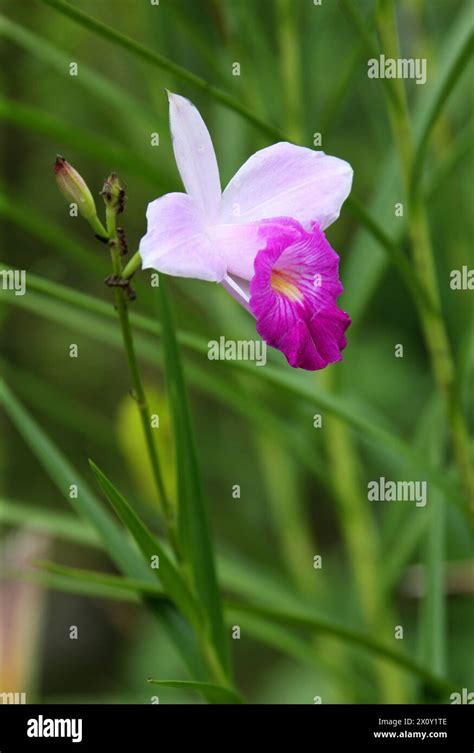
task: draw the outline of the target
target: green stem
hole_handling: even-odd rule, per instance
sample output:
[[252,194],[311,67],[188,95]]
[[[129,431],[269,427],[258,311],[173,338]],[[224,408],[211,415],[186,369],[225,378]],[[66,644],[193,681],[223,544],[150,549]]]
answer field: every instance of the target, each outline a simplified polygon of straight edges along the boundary
[[296,143],[301,141],[302,131],[301,127],[302,117],[302,106],[300,90],[300,61],[298,27],[298,13],[293,0],[278,0],[277,7],[282,86],[284,110],[286,121],[286,131],[290,139]]
[[[279,542],[282,556],[289,574],[299,594],[309,603],[323,603],[328,597],[329,584],[323,574],[323,570],[315,570],[312,564],[314,555],[320,551],[312,535],[311,522],[303,503],[294,467],[284,448],[280,446],[271,433],[257,434],[256,441],[266,486],[272,519]],[[314,656],[320,666],[328,671],[328,679],[332,679],[341,674],[341,667],[348,667],[348,656],[343,646],[329,636],[312,636],[311,647]],[[344,688],[338,695],[337,702],[353,701],[351,685],[344,679]],[[292,504],[288,504],[288,500],[292,500]]]
[[[428,220],[420,193],[412,194],[411,190],[415,156],[415,150],[405,90],[402,79],[393,79],[397,95],[396,104],[391,98],[387,103],[392,128],[401,163],[408,213],[408,229],[413,251],[413,259],[418,277],[422,282],[432,305],[428,307],[423,299],[418,300],[417,305],[436,383],[447,405],[454,454],[467,497],[469,515],[474,526],[474,468],[470,460],[469,435],[456,386],[455,367],[442,313],[440,297],[431,243]],[[391,58],[399,59],[399,48],[395,10],[393,0],[377,0],[377,26],[384,53]]]
[[138,250],[130,259],[122,271],[121,276],[124,279],[130,279],[138,270],[141,266],[141,257]]
[[174,515],[171,505],[168,500],[162,476],[151,426],[151,420],[148,405],[139,370],[135,351],[124,293],[121,289],[115,289],[115,298],[125,349],[133,384],[134,395],[140,414],[152,469],[156,484],[168,523],[172,523]]
[[203,657],[211,677],[217,684],[235,691],[234,685],[223,668],[215,649],[211,638],[206,631],[201,631],[198,638],[199,643]]
[[431,501],[432,507],[425,546],[424,571],[424,592],[421,604],[421,632],[420,636],[421,644],[421,659],[433,672],[441,674],[446,670],[446,631],[447,633],[445,578],[444,574],[445,562],[445,532],[446,528],[445,509],[445,501],[439,493],[435,492]]
[[[129,318],[127,301],[125,291],[120,287],[114,287],[114,298],[120,324],[123,342],[131,376],[133,388],[133,394],[139,411],[150,462],[167,527],[169,536],[174,549],[177,555],[179,550],[176,531],[175,512],[167,494],[162,475],[161,468],[152,429],[150,412],[138,365]],[[122,277],[122,266],[116,231],[116,213],[108,206],[106,210],[107,229],[111,254],[113,274],[118,277]]]
[[429,112],[429,116],[426,120],[422,131],[418,139],[418,143],[411,176],[411,192],[414,193],[419,189],[419,184],[427,151],[430,135],[444,104],[454,89],[457,82],[467,68],[467,64],[472,56],[474,45],[474,37],[471,33],[467,34],[446,72],[443,83],[438,89],[437,94]]
[[[106,207],[106,221],[107,229],[106,236],[109,240],[110,246],[112,251],[112,255],[113,267],[117,266],[117,265],[114,259],[114,249],[117,249],[116,222],[116,213],[108,204]],[[120,258],[118,258],[118,267],[120,268],[121,266]],[[116,270],[114,268],[114,273]]]
[[[298,485],[294,467],[285,450],[275,438],[268,435],[257,434],[255,441],[264,479],[271,516],[282,555],[291,578],[299,592],[309,598],[321,593],[321,578],[319,572],[314,570],[312,566],[313,557],[317,550],[313,542],[310,524]],[[292,504],[288,504],[288,500],[292,500]]]
[[[138,405],[149,456],[167,527],[169,537],[178,561],[182,562],[175,515],[175,511],[168,499],[162,476],[158,455],[156,450],[148,405],[138,366],[128,314],[128,309],[125,291],[120,287],[115,287],[114,292],[115,302],[120,322],[123,340],[128,361],[134,389],[134,396]],[[206,626],[198,632],[198,639],[202,654],[210,673],[211,678],[218,684],[231,688],[232,686],[220,662],[207,629]],[[107,206],[106,211],[107,225],[112,261],[113,273],[124,280],[124,276],[116,233],[116,214],[114,210]],[[140,266],[141,260],[137,251],[127,266],[136,269]]]
[[[368,24],[362,13],[356,6],[353,0],[339,0],[344,10],[344,11],[359,34],[369,55],[373,58],[379,58],[379,50],[372,33],[372,28]],[[387,97],[395,107],[397,103],[397,96],[395,79],[387,78],[382,78],[381,83],[385,90]]]
[[269,621],[287,626],[330,634],[356,646],[365,647],[371,650],[379,656],[400,667],[408,670],[424,680],[434,690],[445,695],[457,689],[452,681],[439,677],[404,653],[394,649],[381,640],[342,625],[330,624],[322,617],[305,614],[300,614],[298,610],[284,610],[263,604],[241,602],[233,598],[226,600],[227,608],[243,614],[248,613],[261,616]]
[[104,239],[107,238],[108,235],[106,230],[99,218],[96,215],[91,217],[87,220],[94,231],[97,235]]

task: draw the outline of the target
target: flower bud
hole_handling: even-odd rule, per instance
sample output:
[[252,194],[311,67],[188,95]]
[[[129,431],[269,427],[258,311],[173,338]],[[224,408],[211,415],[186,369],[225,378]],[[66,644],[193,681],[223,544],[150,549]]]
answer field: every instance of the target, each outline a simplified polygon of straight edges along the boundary
[[98,217],[94,200],[92,195],[87,185],[79,173],[68,163],[64,157],[58,155],[54,166],[54,170],[57,184],[61,192],[65,197],[68,202],[76,204],[79,212],[87,221],[95,232],[97,238],[104,240],[108,239],[107,232]]
[[66,200],[77,205],[79,212],[87,221],[96,216],[96,209],[94,200],[90,191],[87,185],[79,173],[68,163],[64,157],[58,155],[55,163],[54,170],[57,184],[61,192],[65,196]]
[[126,198],[125,190],[116,172],[112,172],[107,179],[104,184],[101,194],[103,196],[107,209],[113,210],[116,214],[120,214],[124,210]]

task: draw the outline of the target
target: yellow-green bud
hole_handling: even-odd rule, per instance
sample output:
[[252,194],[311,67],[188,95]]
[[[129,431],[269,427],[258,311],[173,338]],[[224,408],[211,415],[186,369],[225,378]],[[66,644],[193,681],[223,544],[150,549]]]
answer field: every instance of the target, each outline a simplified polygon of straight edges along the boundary
[[57,184],[61,192],[65,196],[66,200],[77,205],[79,213],[87,220],[96,215],[96,209],[93,197],[87,185],[79,173],[68,163],[64,157],[58,155],[55,163],[54,170]]
[[65,197],[68,202],[76,204],[79,213],[83,218],[87,220],[99,238],[103,239],[107,237],[106,231],[98,217],[94,200],[90,190],[82,177],[67,161],[64,157],[58,155],[54,166],[54,170],[57,184],[61,192]]

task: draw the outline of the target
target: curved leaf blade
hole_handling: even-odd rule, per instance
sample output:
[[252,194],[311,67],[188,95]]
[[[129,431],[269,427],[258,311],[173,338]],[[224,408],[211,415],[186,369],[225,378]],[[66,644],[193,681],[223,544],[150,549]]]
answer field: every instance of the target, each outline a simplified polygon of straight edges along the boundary
[[89,461],[92,470],[100,487],[119,518],[135,540],[145,559],[149,562],[155,556],[159,556],[159,569],[151,569],[153,574],[158,577],[167,593],[181,612],[198,631],[202,624],[201,612],[191,591],[171,560],[160,542],[149,530],[134,511],[132,507],[94,462]]
[[69,4],[63,0],[40,0],[82,26],[132,53],[137,57],[146,62],[170,73],[180,79],[194,86],[241,115],[273,139],[281,140],[282,136],[277,129],[259,119],[253,112],[222,90],[206,81],[199,76],[178,65],[163,55],[148,48],[122,33],[110,27]]
[[[139,554],[135,550],[121,530],[106,512],[86,482],[18,400],[0,376],[0,403],[22,437],[61,493],[81,517],[93,525],[112,561],[116,563],[117,567],[129,577],[152,580],[152,576]],[[150,610],[161,619],[171,639],[176,645],[192,675],[199,678],[205,674],[194,636],[190,633],[189,628],[173,607],[145,597],[145,601]],[[71,499],[68,493],[70,483],[76,483],[80,489],[79,499]]]
[[157,289],[159,308],[162,320],[162,334],[167,384],[172,409],[178,468],[178,532],[185,559],[190,566],[196,589],[205,610],[216,652],[225,671],[230,673],[230,661],[227,637],[225,633],[221,602],[214,560],[210,522],[203,493],[187,394],[173,322],[162,275]]
[[170,687],[185,690],[192,690],[198,692],[206,700],[214,704],[240,704],[244,703],[242,697],[234,691],[226,687],[214,684],[194,681],[170,680],[160,680],[149,678],[148,681],[151,684],[158,685],[164,687]]

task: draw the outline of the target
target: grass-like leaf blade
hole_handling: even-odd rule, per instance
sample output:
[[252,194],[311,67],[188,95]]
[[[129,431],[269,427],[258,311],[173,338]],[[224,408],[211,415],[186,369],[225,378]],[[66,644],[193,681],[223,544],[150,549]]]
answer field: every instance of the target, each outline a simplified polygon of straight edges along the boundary
[[170,687],[185,690],[190,690],[198,692],[205,700],[215,704],[243,704],[243,699],[239,694],[229,688],[215,684],[202,682],[175,680],[159,680],[151,678],[147,681],[151,684],[158,685],[164,687]]
[[[80,517],[92,524],[110,557],[120,570],[129,577],[153,581],[153,576],[141,557],[121,530],[107,513],[86,482],[32,417],[6,384],[4,379],[0,378],[0,403],[18,431],[66,500],[71,504]],[[192,675],[198,678],[203,676],[204,670],[195,639],[188,627],[173,607],[161,604],[152,599],[146,599],[147,605],[153,613],[161,619],[171,639],[176,645]],[[79,499],[72,499],[68,493],[71,482],[79,487]]]
[[99,468],[93,462],[89,461],[92,470],[103,493],[124,525],[133,537],[144,557],[149,563],[154,556],[159,556],[159,568],[150,570],[161,582],[166,592],[181,612],[198,631],[201,627],[202,622],[200,610],[194,597],[184,579],[171,560],[158,539],[154,537],[147,527],[141,520],[127,501]]
[[[413,449],[403,440],[381,423],[377,423],[364,411],[348,402],[344,396],[333,396],[321,389],[307,385],[282,369],[269,366],[256,372],[250,362],[235,360],[218,363],[221,368],[215,373],[225,379],[226,369],[238,369],[268,382],[276,388],[312,406],[320,408],[336,416],[360,433],[362,440],[379,451],[392,455],[402,465],[409,463],[422,469],[428,481],[445,493],[447,498],[461,510],[465,510],[465,500],[457,484],[438,469],[433,468],[426,460],[424,454]],[[106,302],[59,284],[49,281],[29,273],[28,280],[30,291],[28,296],[9,296],[8,303],[22,307],[49,319],[81,331],[106,345],[120,347],[120,339],[116,329],[102,319],[114,319],[114,312]],[[177,340],[180,345],[202,355],[207,355],[207,345],[204,339],[189,332],[177,332]],[[131,315],[132,324],[146,334],[164,335],[161,324],[144,315]],[[156,365],[160,363],[155,347],[137,337],[137,352],[148,361]],[[45,296],[35,296],[35,290],[41,291]],[[12,265],[2,264],[2,268],[9,269]],[[87,312],[93,312],[100,316],[92,316]],[[58,302],[65,302],[71,306],[62,305]],[[84,312],[80,317],[79,308]]]
[[[363,649],[373,654],[387,659],[425,681],[434,691],[451,692],[454,687],[453,683],[441,675],[435,674],[405,654],[390,648],[366,633],[326,617],[316,615],[303,605],[297,608],[286,604],[282,607],[273,607],[230,599],[225,601],[226,615],[233,625],[237,619],[247,630],[246,617],[258,618],[272,626],[286,626],[287,629],[294,628],[313,634],[325,634],[330,635],[348,646]],[[163,598],[163,593],[157,584],[124,577],[67,567],[51,563],[37,563],[46,576],[41,582],[53,588],[91,596],[136,601],[140,594],[152,594]],[[266,644],[266,635],[263,625],[259,630],[258,640]],[[48,581],[49,575],[54,576]]]
[[216,574],[208,513],[203,493],[194,438],[194,432],[189,410],[187,394],[171,312],[166,293],[164,281],[161,275],[160,286],[157,291],[159,307],[162,323],[162,337],[166,370],[167,383],[173,418],[178,468],[178,530],[183,554],[191,569],[197,592],[206,613],[215,650],[226,673],[230,672],[230,662],[227,638],[225,634],[221,602]]
[[262,121],[250,110],[224,91],[206,81],[202,78],[157,52],[146,47],[138,42],[78,9],[63,0],[40,0],[45,4],[50,6],[77,23],[104,38],[130,52],[138,58],[173,75],[203,91],[214,99],[243,116],[250,122],[273,139],[281,139],[281,135],[276,128]]

